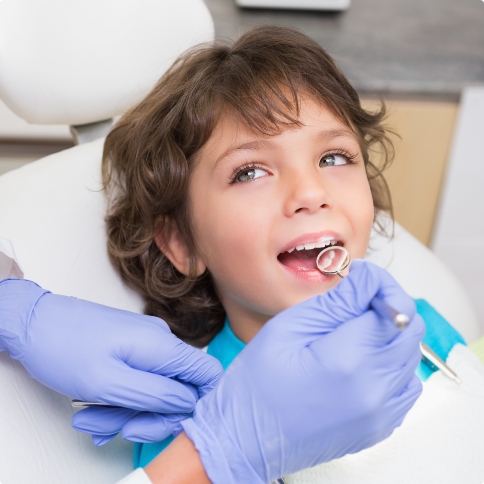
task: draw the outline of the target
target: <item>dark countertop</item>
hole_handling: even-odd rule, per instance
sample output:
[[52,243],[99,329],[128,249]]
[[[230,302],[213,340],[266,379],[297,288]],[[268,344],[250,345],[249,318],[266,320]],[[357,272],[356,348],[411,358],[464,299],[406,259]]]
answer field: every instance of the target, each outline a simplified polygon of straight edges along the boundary
[[319,42],[336,60],[349,79],[359,92],[386,95],[390,94],[414,97],[431,97],[457,99],[463,86],[484,84],[484,2],[480,0],[353,0],[349,10],[342,13],[329,13],[314,11],[243,9],[237,7],[234,0],[204,0],[214,19],[216,35],[232,38],[254,25],[270,23],[298,28]]

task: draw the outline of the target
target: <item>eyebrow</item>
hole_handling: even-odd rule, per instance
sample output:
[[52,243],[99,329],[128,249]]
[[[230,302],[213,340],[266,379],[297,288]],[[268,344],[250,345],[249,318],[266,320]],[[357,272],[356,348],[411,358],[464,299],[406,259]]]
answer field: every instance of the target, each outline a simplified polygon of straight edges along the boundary
[[[256,151],[263,148],[273,148],[274,144],[269,140],[254,140],[235,147],[233,146],[229,147],[226,151],[219,156],[215,162],[214,166],[216,166],[220,161],[238,151]],[[325,142],[338,138],[350,138],[355,141],[357,141],[355,133],[347,129],[332,129],[330,130],[323,130],[315,137],[316,141]]]
[[349,137],[356,141],[357,141],[356,136],[354,132],[348,129],[334,129],[332,130],[324,130],[319,133],[316,137],[317,141],[329,141],[334,139],[343,137],[344,139]]
[[236,152],[241,151],[254,151],[258,150],[262,148],[271,148],[274,146],[272,142],[268,140],[254,140],[235,147],[233,146],[230,147],[216,159],[215,165],[217,165],[220,161]]

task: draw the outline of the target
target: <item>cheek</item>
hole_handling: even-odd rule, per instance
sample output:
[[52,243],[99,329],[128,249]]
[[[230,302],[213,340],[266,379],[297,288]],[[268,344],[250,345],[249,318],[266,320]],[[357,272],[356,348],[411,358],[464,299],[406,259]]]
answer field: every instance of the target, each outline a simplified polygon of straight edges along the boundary
[[358,211],[362,226],[365,226],[369,229],[371,229],[373,223],[375,211],[374,209],[373,200],[369,183],[365,176],[364,182],[359,185],[359,190],[354,190],[357,194],[359,210]]
[[358,240],[358,247],[356,256],[362,258],[365,256],[367,250],[372,228],[373,226],[375,212],[371,192],[368,181],[365,176],[365,184],[360,189],[358,199],[354,202],[358,207],[353,218],[353,222],[359,235]]
[[[235,197],[224,199],[223,196],[216,199],[208,194],[205,194],[192,201],[192,216],[198,255],[199,255],[216,280],[223,281],[249,272],[256,265],[256,259],[260,255],[261,241],[264,226],[268,226],[264,215],[257,206],[247,199],[239,200]],[[247,263],[254,260],[255,264]]]
[[355,173],[351,180],[347,179],[344,189],[341,188],[340,201],[345,210],[346,216],[352,228],[353,235],[352,238],[352,256],[360,258],[365,256],[374,220],[374,210],[373,201],[369,184],[365,173],[361,171]]

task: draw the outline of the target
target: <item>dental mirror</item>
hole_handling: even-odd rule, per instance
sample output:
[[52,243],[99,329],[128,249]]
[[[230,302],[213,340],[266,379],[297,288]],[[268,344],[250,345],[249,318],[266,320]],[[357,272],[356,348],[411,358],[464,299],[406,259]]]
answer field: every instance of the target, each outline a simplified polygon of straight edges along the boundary
[[344,247],[336,246],[329,246],[322,250],[318,255],[316,261],[317,268],[324,274],[331,275],[338,274],[341,278],[345,277],[340,273],[348,267],[351,261],[351,257],[348,251]]

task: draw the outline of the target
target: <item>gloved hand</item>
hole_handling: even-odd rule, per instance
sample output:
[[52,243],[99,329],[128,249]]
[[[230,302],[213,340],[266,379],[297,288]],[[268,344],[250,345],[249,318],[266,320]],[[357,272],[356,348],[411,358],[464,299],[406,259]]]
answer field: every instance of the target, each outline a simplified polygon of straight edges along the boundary
[[131,409],[104,409],[94,414],[103,421],[93,439],[98,445],[109,440],[125,426],[129,435],[136,435],[138,418],[143,423],[141,431],[146,434],[146,419],[151,419],[150,431],[162,439],[171,434],[180,421],[193,411],[197,400],[213,388],[224,371],[216,359],[186,344],[172,334],[165,322],[158,318],[136,314],[69,297],[54,295],[28,280],[7,279],[0,282],[0,351],[7,350],[11,357],[20,361],[32,377],[54,390],[77,399],[127,407]]
[[120,432],[124,439],[136,442],[159,442],[176,432],[180,427],[180,421],[185,419],[190,415],[178,413],[173,414],[145,412],[124,408],[106,408],[93,406],[79,411],[73,416],[72,423],[73,428],[79,431],[91,434],[93,443],[97,446],[101,446],[107,443]]
[[[281,476],[367,448],[388,437],[401,423],[421,392],[422,386],[414,372],[421,358],[419,344],[424,334],[424,323],[416,313],[414,303],[387,272],[370,263],[354,261],[349,275],[336,287],[321,296],[317,296],[284,311],[270,320],[236,358],[212,392],[198,402],[193,419],[184,420],[181,425],[197,449],[209,479],[215,484],[268,483]],[[409,315],[412,322],[401,333],[391,321],[381,319],[370,307],[370,301],[377,294],[396,309]]]

